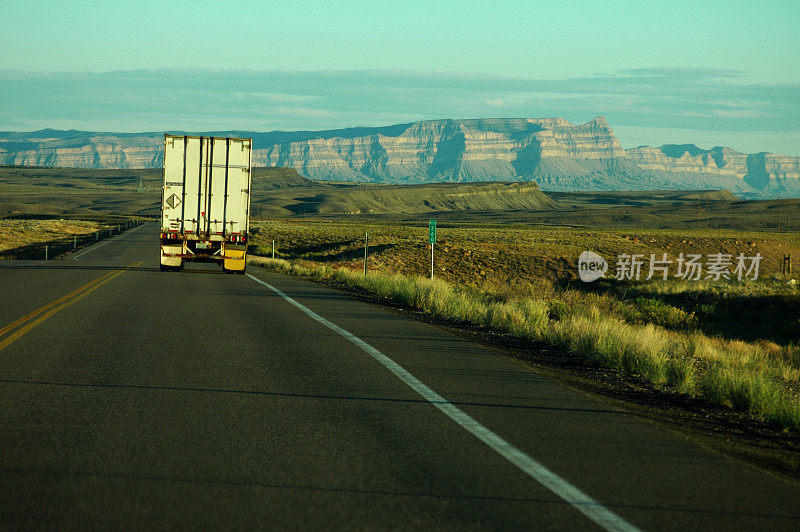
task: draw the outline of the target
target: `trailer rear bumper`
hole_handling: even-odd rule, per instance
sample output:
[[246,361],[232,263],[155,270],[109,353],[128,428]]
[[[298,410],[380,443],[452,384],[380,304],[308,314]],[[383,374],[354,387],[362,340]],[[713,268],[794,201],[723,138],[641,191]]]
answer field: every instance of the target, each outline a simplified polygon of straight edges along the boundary
[[214,262],[220,264],[225,270],[243,272],[246,268],[246,250],[248,245],[244,242],[240,243],[186,239],[175,240],[171,239],[161,239],[161,265],[167,267],[180,267],[186,262]]
[[161,257],[161,264],[165,266],[180,266],[184,261],[199,262],[223,262],[223,268],[230,270],[241,271],[245,269],[246,263],[246,251],[227,250],[225,255],[217,254],[202,254],[177,252],[169,253],[162,250]]
[[161,257],[178,258],[189,260],[244,260],[245,252],[243,251],[228,251],[225,255],[215,254],[216,255],[189,253],[186,254],[182,253],[168,253],[162,252]]

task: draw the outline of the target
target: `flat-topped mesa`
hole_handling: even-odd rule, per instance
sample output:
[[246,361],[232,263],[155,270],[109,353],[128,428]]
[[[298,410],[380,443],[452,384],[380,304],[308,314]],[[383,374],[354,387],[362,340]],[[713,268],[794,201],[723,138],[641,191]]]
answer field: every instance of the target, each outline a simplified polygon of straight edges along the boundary
[[[272,144],[257,144],[253,154],[255,165],[294,167],[309,178],[335,180],[378,181],[476,180],[519,179],[531,174],[539,159],[552,157],[585,160],[609,159],[623,156],[624,152],[605,119],[599,117],[584,124],[574,125],[563,118],[498,118],[451,120],[431,120],[381,128],[354,128],[340,131],[299,133],[282,140],[274,134]],[[68,132],[76,135],[72,138],[54,135],[43,142],[44,137],[33,134],[23,150],[17,141],[13,149],[1,147],[0,160],[3,164],[106,168],[158,167],[161,163],[160,135],[119,135]]]
[[562,124],[545,129],[535,135],[539,141],[542,158],[553,157],[594,160],[619,158],[625,156],[625,152],[604,117],[598,117],[581,125],[575,126],[564,120]]
[[150,135],[117,137],[109,135],[98,136],[90,135],[81,137],[45,139],[33,147],[17,151],[7,150],[6,154],[0,154],[0,163],[9,165],[28,166],[43,166],[85,168],[152,168],[161,166],[163,159],[162,147],[163,137]]
[[753,162],[760,161],[763,157],[765,171],[773,178],[778,179],[800,179],[800,158],[774,154],[770,153],[760,153],[753,156]]
[[[246,132],[223,132],[254,138],[253,166],[291,167],[310,179],[399,183],[495,181],[535,181],[546,190],[633,190],[659,188],[681,188],[728,189],[738,193],[754,195],[800,195],[800,158],[765,153],[747,154],[721,146],[705,150],[693,144],[670,144],[623,149],[606,119],[600,116],[581,124],[573,124],[563,118],[497,118],[429,120],[383,127],[356,127],[336,130],[258,133]],[[29,133],[0,133],[0,164],[97,168],[150,168],[162,165],[162,133],[123,134],[49,130]]]
[[628,159],[642,169],[672,172],[704,173],[741,178],[747,173],[746,159],[747,155],[728,148],[716,147],[710,150],[704,150],[693,145],[663,145],[659,147],[641,146],[625,150]]
[[[739,178],[759,191],[775,181],[800,180],[800,158],[762,152],[750,155],[725,147],[718,146],[707,150],[692,144],[686,145],[663,145],[657,148],[642,146],[626,150],[626,157],[641,169],[659,171],[706,174]],[[797,184],[792,184],[792,188],[797,188]]]
[[260,165],[295,167],[310,178],[325,180],[387,181],[402,178],[413,181],[439,180],[456,181],[470,181],[491,179],[514,180],[532,173],[538,160],[550,157],[587,160],[610,159],[624,156],[624,151],[605,120],[601,117],[576,127],[563,118],[544,118],[445,120],[422,121],[411,124],[401,132],[389,135],[378,132],[363,136],[321,138],[279,143],[254,150],[254,156]]
[[757,190],[768,190],[779,196],[787,192],[792,196],[800,195],[800,158],[774,154],[765,152],[760,152],[746,157],[746,161],[748,172],[742,179]]

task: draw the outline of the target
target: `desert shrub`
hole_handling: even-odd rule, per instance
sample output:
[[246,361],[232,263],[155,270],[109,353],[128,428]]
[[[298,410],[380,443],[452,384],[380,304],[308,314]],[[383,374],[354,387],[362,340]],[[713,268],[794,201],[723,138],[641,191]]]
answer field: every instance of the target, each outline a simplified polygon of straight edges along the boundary
[[691,328],[696,325],[696,319],[693,312],[688,313],[682,309],[668,304],[659,299],[641,297],[637,297],[632,302],[632,306],[639,321],[646,323],[653,323],[669,329],[684,329]]

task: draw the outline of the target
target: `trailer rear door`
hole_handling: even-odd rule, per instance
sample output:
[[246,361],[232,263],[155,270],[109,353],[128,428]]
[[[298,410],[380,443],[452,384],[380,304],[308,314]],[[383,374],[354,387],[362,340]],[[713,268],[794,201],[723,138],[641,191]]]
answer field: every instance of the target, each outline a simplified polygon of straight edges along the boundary
[[251,152],[251,139],[241,139],[165,135],[164,182],[162,231],[177,230],[184,234],[215,235],[244,234],[248,227]]
[[[248,229],[249,205],[250,191],[251,139],[216,139],[220,154],[220,158],[227,162],[215,170],[215,185],[219,179],[221,190],[227,191],[224,195],[217,193],[212,195],[213,231],[222,231],[222,220],[225,225],[225,234],[245,234]],[[217,150],[215,148],[215,160]]]

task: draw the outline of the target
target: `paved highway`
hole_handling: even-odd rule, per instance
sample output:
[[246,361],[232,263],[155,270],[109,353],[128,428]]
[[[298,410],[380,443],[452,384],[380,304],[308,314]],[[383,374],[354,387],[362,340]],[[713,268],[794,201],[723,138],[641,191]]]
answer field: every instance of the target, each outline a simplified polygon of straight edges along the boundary
[[52,262],[8,261],[0,263],[0,510],[0,527],[130,528],[151,527],[297,528],[694,529],[800,529],[800,490],[792,484],[697,446],[692,442],[545,378],[524,365],[445,332],[332,290],[251,267],[247,275],[225,275],[213,265],[190,265],[184,272],[159,272],[157,229],[151,223]]

